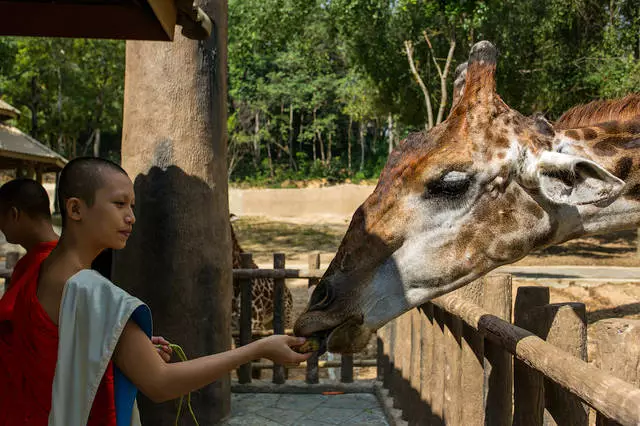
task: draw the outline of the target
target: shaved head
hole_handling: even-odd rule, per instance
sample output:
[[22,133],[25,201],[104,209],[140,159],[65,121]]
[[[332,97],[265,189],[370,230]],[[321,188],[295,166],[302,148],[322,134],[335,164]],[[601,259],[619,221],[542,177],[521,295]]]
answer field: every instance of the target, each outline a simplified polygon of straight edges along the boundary
[[0,187],[0,213],[4,214],[12,208],[15,208],[33,218],[51,220],[50,205],[50,201],[47,193],[43,186],[35,180],[24,178],[19,178],[8,182]]
[[58,186],[58,200],[62,218],[62,224],[64,227],[67,213],[66,210],[66,201],[71,198],[77,198],[83,201],[90,207],[94,204],[96,192],[105,185],[105,174],[109,171],[114,171],[128,176],[124,169],[115,163],[105,159],[90,157],[80,157],[71,161],[65,166],[60,175]]

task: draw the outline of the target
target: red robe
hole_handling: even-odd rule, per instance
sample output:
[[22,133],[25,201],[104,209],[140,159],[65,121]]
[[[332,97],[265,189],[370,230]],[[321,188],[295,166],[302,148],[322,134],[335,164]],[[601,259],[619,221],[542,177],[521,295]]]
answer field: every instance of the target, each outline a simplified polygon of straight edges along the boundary
[[[36,295],[40,266],[55,246],[57,242],[46,242],[38,245],[23,257],[16,265],[9,289],[0,302],[0,425],[46,426],[51,405],[52,387],[58,352],[58,329],[39,303]],[[116,426],[113,378],[113,367],[110,363],[100,385],[93,404],[89,421],[87,426]]]

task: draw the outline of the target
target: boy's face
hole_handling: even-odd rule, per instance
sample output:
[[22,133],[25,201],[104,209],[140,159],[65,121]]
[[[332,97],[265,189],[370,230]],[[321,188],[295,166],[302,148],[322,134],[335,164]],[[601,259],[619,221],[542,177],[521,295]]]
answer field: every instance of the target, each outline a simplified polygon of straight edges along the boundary
[[135,221],[133,210],[135,196],[132,183],[128,176],[115,170],[107,169],[102,172],[103,185],[96,192],[94,202],[91,207],[85,207],[82,217],[83,229],[95,242],[103,248],[121,249],[125,247]]

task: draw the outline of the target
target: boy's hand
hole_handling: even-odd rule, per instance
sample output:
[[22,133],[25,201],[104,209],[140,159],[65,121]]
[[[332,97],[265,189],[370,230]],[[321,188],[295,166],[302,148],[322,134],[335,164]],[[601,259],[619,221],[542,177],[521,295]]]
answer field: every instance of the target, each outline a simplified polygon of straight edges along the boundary
[[273,335],[259,340],[261,347],[261,356],[265,358],[271,359],[274,363],[284,365],[298,364],[308,359],[313,353],[299,354],[290,348],[302,345],[305,341],[305,338],[282,335]]
[[169,362],[171,358],[173,352],[169,344],[171,344],[167,340],[160,336],[152,336],[151,341],[155,345],[159,355],[165,362]]

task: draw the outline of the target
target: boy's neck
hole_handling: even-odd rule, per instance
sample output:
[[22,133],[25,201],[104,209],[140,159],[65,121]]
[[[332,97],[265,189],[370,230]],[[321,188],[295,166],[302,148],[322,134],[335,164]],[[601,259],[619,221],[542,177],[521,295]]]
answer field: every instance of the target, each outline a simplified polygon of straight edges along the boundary
[[33,222],[29,228],[29,233],[25,236],[25,240],[22,245],[27,252],[30,251],[39,244],[58,240],[58,236],[54,230],[51,222],[47,220],[38,220]]
[[56,249],[61,256],[65,258],[65,262],[75,265],[78,270],[91,268],[91,264],[102,250],[102,248],[93,247],[86,244],[86,240],[82,238],[76,238],[72,232],[63,232],[60,238]]

